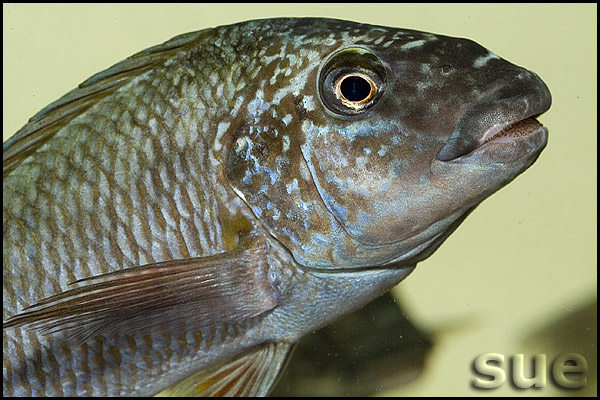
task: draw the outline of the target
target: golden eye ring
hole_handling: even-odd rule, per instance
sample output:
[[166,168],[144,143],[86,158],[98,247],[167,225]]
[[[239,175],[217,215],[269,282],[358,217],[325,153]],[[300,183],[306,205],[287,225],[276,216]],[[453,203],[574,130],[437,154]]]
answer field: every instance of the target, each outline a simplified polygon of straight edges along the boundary
[[324,107],[336,114],[343,117],[350,117],[364,115],[369,110],[381,99],[386,87],[386,68],[376,55],[367,49],[360,47],[349,47],[333,53],[325,62],[320,70],[318,80],[320,99]]
[[346,73],[337,80],[334,90],[335,96],[342,104],[356,111],[360,110],[367,106],[373,99],[378,90],[377,86],[373,79],[368,75],[360,72],[352,72],[350,73]]

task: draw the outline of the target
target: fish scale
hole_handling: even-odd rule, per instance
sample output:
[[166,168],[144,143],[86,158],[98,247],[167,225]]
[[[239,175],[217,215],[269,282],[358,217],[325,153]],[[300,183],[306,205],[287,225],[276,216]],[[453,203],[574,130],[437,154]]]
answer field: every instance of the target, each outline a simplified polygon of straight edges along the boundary
[[[138,152],[136,139],[129,136],[128,132],[136,132],[135,127],[142,129],[151,118],[159,115],[153,111],[163,104],[157,92],[152,96],[144,95],[151,92],[146,80],[137,80],[131,90],[138,95],[133,102],[128,93],[120,102],[119,95],[108,105],[99,104],[78,120],[77,124],[66,127],[40,149],[36,157],[25,161],[19,168],[19,173],[5,178],[5,187],[21,176],[28,176],[28,168],[51,172],[57,156],[69,160],[70,178],[68,182],[37,177],[36,181],[46,182],[47,188],[30,184],[26,198],[13,193],[4,195],[4,247],[17,247],[24,244],[48,250],[35,260],[34,269],[30,263],[4,258],[5,265],[20,265],[28,269],[12,269],[13,278],[31,281],[35,290],[25,297],[16,295],[12,286],[5,287],[5,297],[21,299],[14,307],[5,309],[5,315],[9,315],[57,291],[69,282],[89,276],[103,274],[113,270],[162,260],[195,256],[222,251],[218,244],[211,241],[215,224],[214,213],[203,212],[213,208],[206,192],[194,187],[195,206],[187,210],[176,206],[170,189],[176,185],[183,189],[186,182],[177,182],[175,171],[178,167],[190,171],[209,170],[209,165],[197,165],[198,158],[184,153],[177,158],[182,166],[167,161],[169,152],[177,146],[172,137],[159,127],[145,136],[151,143],[155,164],[150,166],[151,182],[144,181],[144,171],[134,168],[129,161],[132,153],[141,153],[137,158],[144,162],[145,152]],[[30,221],[32,214],[36,226],[45,227],[43,235],[36,236],[33,229],[16,232],[12,224],[6,224],[8,217]],[[156,350],[140,352],[145,360],[159,360],[164,341],[157,340]],[[112,111],[119,105],[128,106],[134,118],[132,125]],[[132,215],[139,215],[138,221],[147,221],[147,208],[154,210],[152,226],[134,226]],[[24,341],[23,345],[28,352],[39,347],[52,349],[51,343],[41,339],[41,343]],[[61,243],[71,243],[70,236],[82,239],[82,246],[77,249],[73,247],[58,252]],[[37,214],[34,207],[39,196],[46,196],[46,216]],[[104,365],[89,357],[87,361],[75,359],[69,369],[74,369],[78,363],[100,366]],[[89,192],[84,199],[67,188],[85,187]],[[149,184],[154,185],[154,196],[144,196],[143,189]],[[108,390],[101,386],[85,393],[96,396]],[[191,143],[195,154],[203,152],[202,142]],[[143,388],[143,382],[154,377],[145,377],[138,374],[137,385]],[[83,221],[82,225],[59,217],[68,215]],[[68,230],[62,230],[55,226],[57,221],[63,221]],[[105,350],[100,359],[110,360],[111,352]],[[194,223],[181,216],[183,212],[194,216]],[[128,199],[139,200],[139,208],[133,208]],[[58,275],[48,268],[57,266],[62,270]],[[62,141],[71,141],[74,136],[76,141],[67,146],[62,146]],[[117,348],[122,348],[122,340],[114,339]],[[22,207],[20,214],[11,205],[18,204]],[[85,266],[83,270],[71,270],[74,265]],[[187,222],[188,229],[181,229],[181,222]],[[115,129],[113,118],[119,122],[119,130]],[[103,132],[102,137],[94,137],[94,132]],[[61,215],[52,215],[54,211],[62,210]],[[124,230],[124,235],[113,235],[120,230]],[[31,394],[45,393],[44,388]],[[192,204],[179,201],[179,206]],[[60,352],[52,351],[47,354],[58,354],[61,358]],[[197,246],[204,241],[208,246]],[[134,236],[133,229],[140,233]],[[115,388],[121,387],[117,381]]]
[[[169,388],[171,394],[267,394],[295,342],[304,335],[367,303],[403,279],[450,235],[478,203],[530,166],[546,144],[547,129],[540,127],[511,138],[480,140],[500,123],[519,131],[518,121],[543,113],[550,105],[549,91],[537,75],[507,62],[472,41],[419,32],[318,18],[252,21],[185,34],[141,52],[96,75],[38,113],[4,145],[3,216],[4,337],[4,395],[152,395]],[[345,96],[341,81],[348,71],[372,87],[358,107]]]

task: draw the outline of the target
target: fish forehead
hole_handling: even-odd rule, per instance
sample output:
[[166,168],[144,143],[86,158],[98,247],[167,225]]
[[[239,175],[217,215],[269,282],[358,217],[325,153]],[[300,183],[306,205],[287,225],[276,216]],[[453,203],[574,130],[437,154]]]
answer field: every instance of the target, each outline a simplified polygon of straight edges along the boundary
[[[430,137],[437,134],[438,125],[448,126],[448,122],[456,122],[463,112],[494,89],[506,83],[507,75],[515,67],[472,40],[411,30],[384,27],[339,20],[310,18],[256,21],[266,33],[255,35],[260,43],[263,68],[277,63],[274,73],[267,82],[260,82],[260,87],[269,87],[269,91],[258,91],[255,99],[277,106],[285,94],[291,91],[296,96],[303,94],[303,104],[308,111],[319,103],[315,77],[306,71],[318,71],[330,56],[340,50],[349,47],[363,47],[378,56],[388,70],[386,98],[394,100],[374,108],[370,114],[380,124],[400,124],[411,134],[425,133]],[[323,129],[329,128],[338,129],[353,139],[356,135],[373,136],[383,129],[379,126],[365,129],[343,132],[342,125],[343,119],[328,118],[323,121],[316,112],[307,119],[316,125],[321,121]],[[278,79],[278,73],[286,77],[291,73],[292,79]],[[328,117],[330,112],[320,108]],[[434,120],[436,125],[426,123]],[[441,137],[448,131],[442,131]]]
[[[218,36],[231,38],[231,33],[235,32],[235,40],[246,43],[245,47],[238,48],[243,52],[251,49],[257,52],[263,67],[283,61],[287,64],[280,65],[284,73],[295,66],[299,70],[298,57],[309,59],[309,67],[321,66],[330,54],[339,49],[349,46],[363,46],[382,58],[383,63],[392,63],[394,78],[405,79],[409,82],[419,76],[434,78],[421,83],[421,79],[412,82],[415,89],[422,95],[427,86],[436,86],[438,74],[437,67],[469,68],[475,70],[485,66],[489,61],[500,59],[496,55],[471,40],[406,29],[384,27],[348,21],[322,18],[277,18],[275,19],[259,20],[222,27]],[[301,78],[288,82],[296,89],[304,88]],[[256,43],[255,50],[248,42]]]

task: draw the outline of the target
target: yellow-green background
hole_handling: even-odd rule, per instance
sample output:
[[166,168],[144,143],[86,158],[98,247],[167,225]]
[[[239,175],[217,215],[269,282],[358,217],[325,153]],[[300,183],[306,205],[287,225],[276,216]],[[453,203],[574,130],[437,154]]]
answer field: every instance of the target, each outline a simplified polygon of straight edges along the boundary
[[[538,73],[550,88],[554,99],[551,110],[539,119],[550,130],[549,145],[532,168],[482,204],[432,257],[423,263],[395,291],[416,324],[433,331],[436,344],[421,379],[388,395],[552,395],[557,393],[550,380],[546,389],[519,391],[507,383],[497,391],[476,391],[471,388],[471,363],[478,354],[490,352],[510,354],[556,351],[549,348],[554,339],[534,336],[537,346],[523,344],[536,330],[562,318],[575,316],[581,324],[562,345],[561,352],[585,350],[596,355],[596,341],[586,339],[596,328],[597,266],[597,139],[597,8],[595,4],[544,5],[358,4],[328,4],[72,5],[3,5],[3,133],[5,139],[26,123],[27,119],[91,75],[140,50],[185,32],[256,18],[283,16],[325,16],[471,38],[500,56]],[[586,392],[571,392],[595,394],[595,367]],[[576,313],[586,303],[590,312]]]

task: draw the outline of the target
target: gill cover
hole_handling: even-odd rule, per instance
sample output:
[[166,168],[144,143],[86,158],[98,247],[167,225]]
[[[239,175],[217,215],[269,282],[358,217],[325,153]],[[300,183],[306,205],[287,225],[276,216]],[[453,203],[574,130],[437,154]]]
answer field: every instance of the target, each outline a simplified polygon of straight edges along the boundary
[[[380,100],[385,88],[386,71],[382,63],[368,50],[358,47],[351,47],[330,54],[324,53],[320,59],[326,62],[316,62],[307,67],[307,77],[303,91],[292,91],[276,102],[268,98],[259,90],[256,98],[248,103],[246,118],[240,120],[239,124],[231,129],[232,135],[227,154],[226,169],[227,178],[235,191],[249,206],[254,214],[269,231],[275,237],[292,252],[297,261],[305,266],[331,268],[365,266],[354,261],[357,242],[350,237],[323,200],[311,170],[311,162],[306,160],[303,149],[308,142],[304,134],[318,123],[324,123],[321,132],[325,137],[329,135],[330,116],[324,114],[336,114],[352,118],[373,108]],[[328,110],[321,108],[321,98],[326,99]]]

